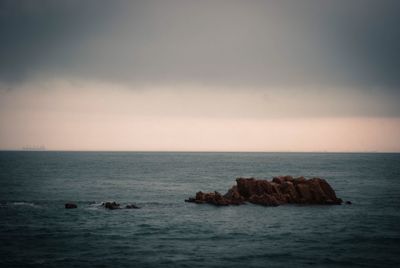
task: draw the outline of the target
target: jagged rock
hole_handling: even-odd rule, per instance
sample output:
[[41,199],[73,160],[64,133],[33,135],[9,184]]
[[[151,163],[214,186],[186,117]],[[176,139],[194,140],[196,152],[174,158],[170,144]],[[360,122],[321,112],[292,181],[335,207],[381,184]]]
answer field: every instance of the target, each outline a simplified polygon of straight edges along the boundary
[[295,187],[291,181],[286,181],[279,185],[280,192],[286,196],[286,199],[288,203],[295,203],[299,198],[299,196],[297,192]]
[[184,201],[200,204],[207,203],[219,206],[234,205],[244,204],[246,202],[268,206],[276,206],[289,203],[296,204],[341,204],[342,200],[336,197],[335,192],[325,180],[318,178],[307,179],[303,177],[294,178],[290,176],[281,176],[279,177],[274,177],[272,181],[255,179],[256,178],[240,178],[236,179],[236,185],[229,189],[227,193],[223,196],[217,192],[206,193],[198,192],[195,197],[191,197]]
[[248,201],[252,203],[267,206],[278,206],[280,203],[277,198],[273,195],[264,194],[262,195],[251,195]]
[[278,176],[280,177],[275,177],[273,178],[273,182],[280,184],[288,181],[293,182],[293,180],[294,180],[292,176]]
[[301,183],[296,185],[296,190],[299,194],[300,198],[297,201],[297,203],[307,203],[307,201],[310,203],[312,203],[312,196],[309,185],[308,185],[304,183]]
[[239,205],[244,203],[245,201],[244,197],[240,195],[239,191],[238,193],[238,188],[237,186],[233,186],[232,188],[228,190],[228,191],[224,196],[224,198],[228,199],[232,205]]
[[116,209],[120,209],[120,204],[119,204],[115,202],[104,202],[106,203],[102,203],[102,206],[105,208],[112,210]]
[[280,176],[281,177],[274,177],[272,181],[278,184],[281,184],[285,182],[284,178]]
[[212,193],[207,193],[199,192],[196,194],[196,198],[195,202],[198,203],[210,203],[218,206],[222,206],[229,205],[229,200],[223,197],[219,192],[216,191]]
[[65,205],[65,209],[74,209],[78,207],[75,203],[66,203]]
[[307,180],[303,177],[299,177],[292,180],[292,181],[295,185],[299,184],[306,183]]
[[198,204],[205,203],[209,203],[218,206],[224,206],[232,204],[236,204],[236,201],[234,201],[223,196],[219,193],[217,191],[209,193],[204,193],[200,191],[195,194],[197,195],[184,201],[189,202],[193,202]]

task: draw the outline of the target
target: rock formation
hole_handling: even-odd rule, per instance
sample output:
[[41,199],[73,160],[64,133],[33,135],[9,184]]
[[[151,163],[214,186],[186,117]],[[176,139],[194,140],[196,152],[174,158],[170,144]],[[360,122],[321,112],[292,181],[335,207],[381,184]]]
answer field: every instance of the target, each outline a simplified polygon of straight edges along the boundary
[[101,206],[107,209],[108,209],[112,210],[125,208],[126,209],[137,209],[141,208],[139,207],[134,204],[128,204],[123,207],[118,203],[117,204],[114,200],[113,202],[105,202],[101,204]]
[[198,204],[207,203],[219,206],[234,205],[244,204],[246,202],[267,206],[277,206],[283,204],[325,204],[330,205],[343,203],[341,199],[336,197],[336,194],[329,184],[323,179],[318,178],[306,179],[304,177],[294,178],[290,176],[281,176],[279,177],[274,177],[272,181],[250,178],[240,178],[236,179],[237,185],[233,186],[224,196],[217,192],[206,193],[200,192],[196,193],[196,196],[185,200],[187,202],[193,202]]
[[112,210],[116,209],[120,209],[120,204],[119,204],[114,201],[115,202],[108,202],[102,203],[102,206],[105,208]]

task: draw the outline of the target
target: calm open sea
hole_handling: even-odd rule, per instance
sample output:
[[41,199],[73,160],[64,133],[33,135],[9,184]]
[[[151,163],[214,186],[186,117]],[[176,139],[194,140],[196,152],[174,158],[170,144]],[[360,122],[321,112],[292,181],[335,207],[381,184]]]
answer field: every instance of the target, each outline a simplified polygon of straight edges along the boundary
[[[400,154],[263,153],[160,153],[84,152],[0,152],[0,267],[165,267],[308,267],[315,265],[322,267],[400,267]],[[340,198],[353,201],[353,205],[330,206],[306,206],[288,205],[277,207],[264,207],[250,204],[241,206],[223,207],[185,203],[184,199],[201,190],[226,192],[239,176],[266,178],[286,174],[307,177],[317,176],[327,179]],[[102,201],[115,201],[123,204],[134,203],[140,206],[140,210],[105,210],[98,206]],[[79,209],[65,210],[63,204],[69,201],[77,202]]]

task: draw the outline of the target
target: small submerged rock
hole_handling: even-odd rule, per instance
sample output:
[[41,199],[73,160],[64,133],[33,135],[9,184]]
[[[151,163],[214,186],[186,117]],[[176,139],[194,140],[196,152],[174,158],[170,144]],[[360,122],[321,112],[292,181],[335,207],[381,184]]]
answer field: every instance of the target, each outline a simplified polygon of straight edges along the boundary
[[107,209],[113,210],[116,209],[120,209],[120,204],[119,204],[114,201],[112,202],[108,202],[102,203],[102,207],[106,208]]
[[65,209],[74,209],[78,207],[77,204],[73,203],[66,203],[65,205]]
[[119,204],[114,201],[112,202],[105,202],[101,204],[101,206],[107,209],[113,210],[118,209],[124,209],[122,208],[129,209],[137,209],[141,208],[139,207],[134,204],[130,204],[126,205],[123,207]]
[[351,205],[353,203],[350,201],[346,201],[345,204],[347,205]]
[[139,207],[134,204],[129,204],[124,207],[127,209],[138,209],[141,207]]
[[237,185],[233,186],[225,195],[215,192],[207,193],[197,192],[195,197],[191,197],[184,201],[200,204],[207,203],[219,206],[236,205],[240,205],[246,202],[267,206],[277,206],[283,204],[324,204],[331,205],[336,204],[338,205],[342,203],[341,199],[336,197],[336,194],[329,184],[323,179],[317,178],[307,179],[303,177],[295,178],[288,176],[281,176],[279,177],[274,177],[272,181],[250,178],[240,178],[236,179]]

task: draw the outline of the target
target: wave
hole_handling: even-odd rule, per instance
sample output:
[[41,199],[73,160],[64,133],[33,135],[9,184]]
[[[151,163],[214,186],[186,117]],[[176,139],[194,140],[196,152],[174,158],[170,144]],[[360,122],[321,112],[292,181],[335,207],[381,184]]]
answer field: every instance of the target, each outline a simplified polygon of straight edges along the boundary
[[1,202],[0,204],[0,208],[15,207],[15,206],[20,207],[32,207],[37,208],[41,206],[32,202],[20,201],[13,201],[11,202]]
[[32,202],[12,202],[12,205],[17,206],[24,206],[37,207],[38,205]]

